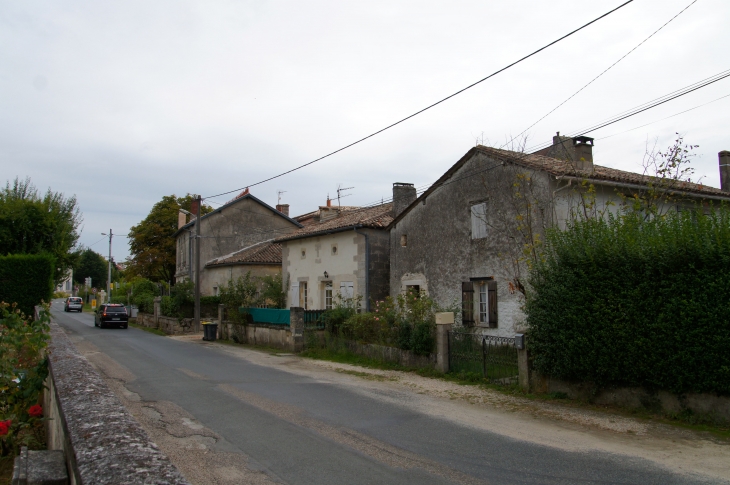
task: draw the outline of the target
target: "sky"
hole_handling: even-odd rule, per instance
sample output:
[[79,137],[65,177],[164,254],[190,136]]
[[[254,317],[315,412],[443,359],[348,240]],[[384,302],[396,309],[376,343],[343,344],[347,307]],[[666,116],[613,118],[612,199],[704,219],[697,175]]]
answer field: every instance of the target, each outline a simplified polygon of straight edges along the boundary
[[[200,194],[205,197],[247,186],[320,157],[395,122],[467,86],[620,5],[623,0],[414,1],[135,1],[29,1],[0,3],[0,169],[6,180],[29,177],[37,187],[75,195],[83,215],[80,243],[106,255],[109,242],[101,233],[114,230],[113,257],[119,262],[130,255],[125,236],[164,195]],[[476,143],[500,147],[568,98],[692,2],[688,0],[636,0],[607,17],[521,63],[398,126],[299,171],[250,188],[252,194],[274,206],[280,191],[293,216],[314,210],[342,187],[352,187],[342,205],[366,205],[392,196],[392,182],[431,184]],[[696,0],[687,10],[606,73],[527,132],[527,147],[549,142],[556,131],[568,135],[648,101],[729,69],[730,3],[725,0]],[[730,149],[730,96],[729,78],[588,135],[595,137],[594,163],[640,173],[646,148],[667,148],[680,133],[688,143],[699,146],[692,162],[697,180],[719,188],[718,151]],[[233,194],[205,200],[216,208]]]

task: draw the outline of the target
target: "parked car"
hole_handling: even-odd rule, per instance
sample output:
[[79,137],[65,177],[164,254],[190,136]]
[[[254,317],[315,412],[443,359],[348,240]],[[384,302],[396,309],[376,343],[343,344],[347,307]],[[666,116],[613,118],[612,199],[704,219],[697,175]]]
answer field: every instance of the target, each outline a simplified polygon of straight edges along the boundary
[[121,304],[103,304],[96,310],[95,321],[95,326],[102,328],[110,325],[114,326],[118,326],[125,329],[128,328],[128,315],[126,307]]
[[64,312],[69,312],[73,310],[81,312],[83,308],[83,301],[81,297],[68,297],[65,302],[64,307]]

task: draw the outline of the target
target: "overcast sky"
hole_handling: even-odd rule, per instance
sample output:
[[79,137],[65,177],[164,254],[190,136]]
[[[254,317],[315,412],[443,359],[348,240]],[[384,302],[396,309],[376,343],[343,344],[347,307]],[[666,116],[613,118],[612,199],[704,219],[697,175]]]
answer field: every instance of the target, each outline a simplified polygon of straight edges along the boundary
[[[81,242],[106,255],[107,247],[100,232],[128,233],[163,195],[197,193],[207,196],[242,187],[317,158],[408,115],[464,87],[621,4],[622,0],[487,1],[278,1],[31,1],[0,3],[0,168],[5,179],[28,176],[40,190],[51,189],[77,196],[84,218]],[[342,204],[363,205],[391,196],[392,182],[432,183],[479,140],[496,147],[515,136],[576,91],[688,5],[692,0],[636,0],[598,23],[496,77],[399,126],[310,167],[251,189],[251,193],[274,206],[279,189],[294,215],[312,210],[336,194],[337,186],[354,187]],[[528,146],[549,141],[555,132],[572,133],[638,105],[730,68],[730,1],[700,0],[584,91],[530,130]],[[595,137],[594,161],[601,165],[639,172],[646,143],[668,147],[677,131],[698,148],[694,166],[706,185],[719,186],[717,152],[730,148],[730,96],[670,119],[661,119],[730,94],[729,78],[589,135]],[[126,239],[116,238],[113,254],[118,261],[129,255]],[[231,195],[211,200],[223,204]]]

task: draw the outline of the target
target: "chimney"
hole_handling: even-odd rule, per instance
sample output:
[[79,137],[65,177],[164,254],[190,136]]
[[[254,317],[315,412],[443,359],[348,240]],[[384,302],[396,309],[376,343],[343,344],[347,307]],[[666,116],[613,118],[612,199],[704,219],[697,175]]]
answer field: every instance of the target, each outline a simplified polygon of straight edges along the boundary
[[184,226],[187,222],[187,218],[186,214],[182,213],[183,212],[178,212],[178,229],[179,229]]
[[328,195],[326,205],[327,207],[331,207],[331,200]]
[[397,217],[401,213],[417,198],[417,191],[413,184],[397,182],[393,184],[393,217]]
[[198,203],[197,199],[193,199],[191,203],[191,208],[190,213],[191,211],[192,216],[197,216],[198,210]]
[[725,191],[730,192],[730,151],[725,150],[718,153],[719,165],[720,176],[721,184],[721,190]]
[[277,204],[276,206],[276,210],[288,217],[289,215],[289,204]]
[[574,165],[577,170],[589,171],[593,171],[593,158],[592,151],[594,140],[593,138],[585,136],[579,136],[572,139],[572,142],[574,154]]

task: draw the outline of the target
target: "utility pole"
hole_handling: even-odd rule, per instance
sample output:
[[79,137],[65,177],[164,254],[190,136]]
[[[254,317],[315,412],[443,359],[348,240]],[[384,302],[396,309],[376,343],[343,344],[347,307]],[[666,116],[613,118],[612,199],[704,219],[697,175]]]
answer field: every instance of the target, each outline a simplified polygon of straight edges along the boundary
[[202,198],[199,194],[196,199],[197,210],[196,211],[196,227],[195,262],[196,266],[195,273],[195,297],[194,318],[194,322],[197,328],[199,328],[200,322],[200,260],[201,226],[201,220]]
[[[111,303],[111,278],[112,270],[111,272],[112,266],[112,243],[113,233],[111,227],[108,235],[109,239],[109,249],[108,270],[107,293],[107,303]],[[102,233],[102,235],[107,235],[106,233]]]

